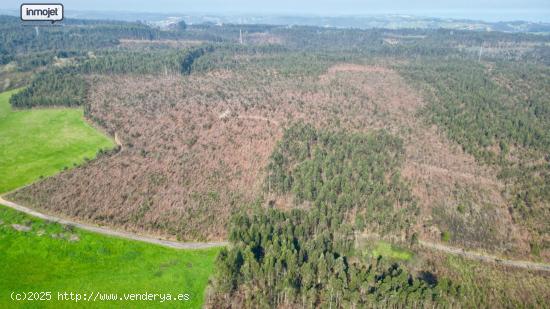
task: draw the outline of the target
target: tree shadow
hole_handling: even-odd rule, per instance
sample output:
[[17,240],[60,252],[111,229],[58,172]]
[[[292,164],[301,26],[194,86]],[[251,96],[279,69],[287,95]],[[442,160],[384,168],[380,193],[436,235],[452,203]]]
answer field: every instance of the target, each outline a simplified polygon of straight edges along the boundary
[[434,286],[438,283],[438,279],[436,275],[428,271],[422,271],[420,274],[419,279],[420,279],[432,286]]

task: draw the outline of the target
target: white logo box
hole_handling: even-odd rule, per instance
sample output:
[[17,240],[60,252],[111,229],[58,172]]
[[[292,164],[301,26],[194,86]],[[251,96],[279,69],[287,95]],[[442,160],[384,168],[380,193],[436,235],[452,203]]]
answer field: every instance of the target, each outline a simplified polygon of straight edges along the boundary
[[54,22],[63,20],[64,9],[63,4],[59,3],[23,3],[20,8],[21,20],[24,21],[49,21]]

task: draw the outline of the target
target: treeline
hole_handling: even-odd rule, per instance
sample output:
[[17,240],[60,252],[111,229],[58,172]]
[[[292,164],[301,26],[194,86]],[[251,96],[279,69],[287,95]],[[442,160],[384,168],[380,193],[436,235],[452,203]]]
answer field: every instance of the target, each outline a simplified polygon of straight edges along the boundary
[[[220,253],[217,262],[217,272],[213,284],[215,289],[208,298],[208,305],[217,308],[221,306],[255,308],[292,307],[315,308],[390,307],[394,306],[403,307],[448,305],[461,295],[461,289],[447,280],[427,280],[413,275],[402,266],[390,262],[381,257],[368,258],[355,252],[354,224],[349,223],[350,214],[361,213],[366,216],[376,217],[378,211],[387,213],[384,208],[399,208],[397,201],[388,197],[393,190],[394,182],[384,180],[385,176],[391,175],[400,160],[400,142],[386,133],[376,133],[365,135],[318,131],[309,125],[297,124],[287,130],[283,139],[273,154],[269,168],[270,175],[266,181],[268,189],[277,192],[293,192],[299,202],[303,200],[314,201],[311,207],[284,212],[273,208],[265,209],[259,207],[251,214],[242,213],[234,216],[230,230],[231,246]],[[383,200],[382,204],[369,205],[369,201]]]
[[[537,55],[516,50],[512,47],[523,47],[535,45],[544,46],[550,42],[550,37],[530,34],[478,31],[469,31],[438,29],[417,30],[413,29],[370,29],[366,30],[356,29],[324,28],[305,26],[295,26],[291,28],[279,27],[266,30],[269,34],[280,38],[284,45],[295,50],[302,50],[310,52],[316,51],[347,52],[351,51],[365,56],[400,57],[410,58],[423,57],[439,57],[465,59],[477,59],[480,46],[495,47],[502,50],[500,54],[484,56],[496,59],[506,58],[511,60],[526,59],[534,59]],[[237,40],[238,36],[233,39]]]
[[[43,106],[79,106],[86,102],[87,84],[84,78],[84,74],[156,74],[160,75],[175,74],[190,74],[194,61],[206,53],[212,51],[213,47],[207,46],[185,49],[187,50],[164,50],[135,52],[131,51],[104,51],[91,58],[81,59],[79,63],[61,68],[52,68],[37,74],[26,89],[11,97],[10,102],[16,108]],[[58,52],[58,56],[66,57],[70,55],[78,56],[78,53]]]
[[214,50],[214,46],[208,45],[206,46],[192,47],[182,50],[171,49],[167,50],[150,50],[136,51],[116,50],[99,53],[93,58],[87,60],[73,69],[77,71],[86,74],[94,73],[95,74],[157,74],[161,75],[174,74],[181,74],[186,75],[190,74],[193,69],[194,62],[202,56]]
[[[23,54],[63,50],[77,52],[97,50],[102,48],[118,46],[120,39],[158,40],[167,39],[198,40],[214,44],[237,44],[243,32],[245,46],[278,45],[296,51],[319,52],[350,52],[367,56],[383,56],[406,57],[435,56],[474,59],[477,55],[479,45],[500,46],[502,42],[514,45],[540,43],[538,47],[524,53],[510,49],[511,59],[542,59],[548,48],[543,46],[550,41],[549,37],[526,34],[510,34],[499,32],[432,30],[347,29],[300,26],[289,28],[281,26],[257,25],[227,25],[219,26],[211,24],[195,25],[188,26],[185,30],[160,30],[138,22],[67,20],[60,27],[21,27],[19,19],[9,16],[0,16],[0,65],[15,60]],[[257,34],[274,39],[272,43],[254,41],[252,37]]]
[[[483,161],[490,163],[498,160],[498,153],[505,154],[510,145],[539,149],[550,149],[550,136],[546,131],[548,119],[541,114],[548,102],[535,98],[531,98],[526,102],[517,101],[516,95],[505,90],[505,85],[500,85],[487,74],[484,66],[473,62],[465,61],[435,61],[430,64],[427,60],[407,68],[403,71],[410,79],[422,80],[436,89],[437,99],[424,110],[432,121],[447,128],[449,137],[463,145],[464,149]],[[494,145],[499,146],[503,152],[496,153],[489,148]]]
[[215,45],[215,50],[200,57],[193,64],[193,70],[197,72],[204,72],[217,69],[230,70],[241,72],[266,72],[273,70],[285,76],[317,76],[324,73],[328,68],[332,64],[339,61],[343,62],[358,58],[357,54],[337,54],[321,52],[313,53],[307,53],[290,49],[282,45],[270,44],[272,45],[249,45],[229,44],[225,44]]
[[56,52],[62,50],[73,52],[89,51],[109,47],[113,47],[119,44],[119,38],[149,40],[168,38],[170,39],[182,37],[183,31],[162,31],[141,23],[112,21],[65,20],[61,26],[53,27],[22,27],[19,18],[8,16],[0,16],[0,64],[5,64],[27,54],[48,51]]
[[74,22],[55,27],[22,27],[18,18],[7,16],[0,16],[0,45],[11,54],[65,49],[66,50],[73,50],[92,49],[117,45],[120,38],[152,39],[158,37],[159,30],[154,29],[146,25],[138,23],[113,22],[105,21],[93,24],[87,23]]
[[87,90],[87,83],[83,77],[73,72],[66,70],[59,69],[57,70],[41,72],[34,78],[30,85],[10,98],[11,105],[16,108],[27,108],[39,106],[77,106],[82,105],[85,101]]
[[[358,52],[381,53],[388,52],[405,56],[443,54],[444,50],[448,52],[445,56],[457,54],[458,46],[471,46],[478,47],[482,44],[493,46],[506,42],[516,44],[539,42],[543,44],[550,42],[550,38],[538,35],[519,33],[510,33],[495,31],[476,31],[437,29],[360,29],[305,26],[296,26],[248,25],[225,24],[221,26],[210,24],[189,25],[184,35],[187,38],[193,38],[210,41],[239,43],[242,32],[245,44],[248,44],[248,38],[257,34],[267,35],[281,39],[279,43],[295,50],[320,51],[348,51],[353,50]],[[400,43],[393,45],[383,41],[387,38],[395,38]],[[217,40],[210,40],[215,36]]]
[[98,53],[95,57],[88,59],[81,64],[75,67],[74,70],[85,74],[179,74],[181,64],[186,55],[187,51],[169,50],[145,51],[127,51],[113,50]]
[[[545,61],[543,56],[550,49],[544,46],[550,42],[548,37],[529,34],[513,34],[497,32],[442,30],[407,30],[371,29],[367,30],[353,29],[325,28],[302,26],[297,26],[290,28],[279,26],[249,25],[226,25],[222,26],[208,25],[193,25],[185,32],[185,36],[192,36],[197,33],[208,33],[223,38],[222,49],[227,53],[249,54],[253,47],[262,47],[264,54],[276,54],[284,51],[296,54],[302,52],[304,58],[313,55],[322,57],[328,55],[332,57],[363,58],[376,56],[406,58],[431,58],[435,57],[449,59],[477,59],[479,55],[479,49],[482,45],[491,51],[483,54],[484,59],[528,60],[537,61]],[[266,42],[254,42],[254,37],[257,33],[266,38]],[[226,66],[231,67],[237,65],[226,58]],[[239,44],[241,31],[243,35],[244,45]],[[532,50],[526,46],[535,46]],[[269,43],[268,38],[274,40]]]

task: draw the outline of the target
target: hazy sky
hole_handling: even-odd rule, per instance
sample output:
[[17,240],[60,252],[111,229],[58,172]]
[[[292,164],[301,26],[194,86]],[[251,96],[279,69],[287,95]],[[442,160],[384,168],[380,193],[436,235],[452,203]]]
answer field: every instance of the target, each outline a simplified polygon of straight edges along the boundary
[[[314,15],[385,14],[389,13],[421,15],[439,17],[457,17],[478,19],[485,14],[491,14],[487,19],[497,19],[508,20],[512,19],[549,20],[550,0],[271,0],[267,1],[255,0],[195,0],[191,1],[179,0],[151,0],[147,1],[139,0],[72,0],[38,1],[24,1],[34,3],[41,2],[60,2],[64,4],[66,10],[87,10],[108,11],[117,10],[130,11],[174,13],[199,12],[208,12],[218,14],[254,13],[261,14],[310,14]],[[2,9],[17,8],[23,1],[3,0]]]

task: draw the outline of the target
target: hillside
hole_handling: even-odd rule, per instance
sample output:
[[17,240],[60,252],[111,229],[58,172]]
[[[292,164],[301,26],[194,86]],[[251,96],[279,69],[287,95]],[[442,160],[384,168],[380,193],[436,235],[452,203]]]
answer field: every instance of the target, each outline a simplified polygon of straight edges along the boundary
[[[37,46],[17,45],[16,35],[2,38],[10,58],[0,76],[6,80],[17,76],[27,81],[27,88],[10,99],[11,106],[30,112],[61,106],[81,107],[85,118],[121,143],[120,151],[102,152],[95,158],[8,194],[6,199],[44,212],[108,228],[179,241],[229,241],[230,245],[219,252],[206,296],[206,307],[321,307],[382,306],[473,307],[544,306],[548,301],[548,275],[545,269],[513,269],[498,260],[549,263],[550,149],[548,36],[494,32],[431,30],[350,29],[256,25],[191,25],[183,29],[159,30],[140,23],[71,21],[64,31],[44,30],[46,38],[69,37],[81,28],[83,38],[103,38],[92,44],[83,39],[65,45],[66,51],[57,51],[46,41],[37,40]],[[25,30],[18,30],[21,37],[32,35]],[[98,28],[107,31],[104,38]]]

